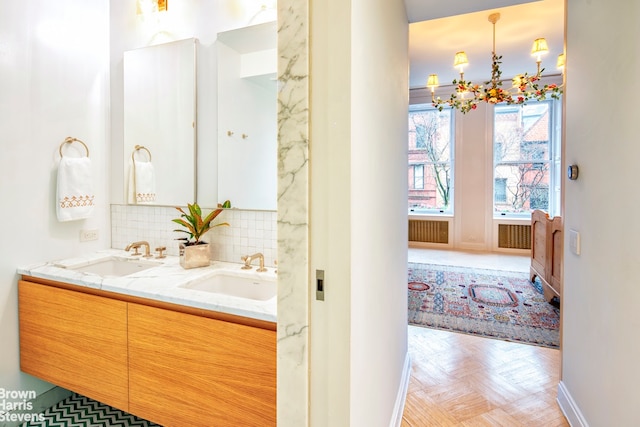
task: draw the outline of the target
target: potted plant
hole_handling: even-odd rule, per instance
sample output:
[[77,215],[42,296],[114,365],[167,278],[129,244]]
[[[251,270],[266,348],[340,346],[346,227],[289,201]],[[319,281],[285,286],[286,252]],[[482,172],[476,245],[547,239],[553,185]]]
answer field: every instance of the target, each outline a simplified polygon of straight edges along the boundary
[[181,214],[180,218],[171,220],[185,228],[183,229],[174,229],[175,232],[187,233],[188,237],[182,238],[179,248],[180,264],[185,269],[205,266],[209,265],[210,261],[209,252],[210,254],[209,244],[200,239],[212,228],[220,226],[229,226],[227,222],[211,224],[214,219],[226,208],[230,208],[230,202],[227,201],[223,204],[218,204],[218,208],[211,212],[203,218],[200,206],[196,203],[187,205],[188,213],[180,207],[175,207]]

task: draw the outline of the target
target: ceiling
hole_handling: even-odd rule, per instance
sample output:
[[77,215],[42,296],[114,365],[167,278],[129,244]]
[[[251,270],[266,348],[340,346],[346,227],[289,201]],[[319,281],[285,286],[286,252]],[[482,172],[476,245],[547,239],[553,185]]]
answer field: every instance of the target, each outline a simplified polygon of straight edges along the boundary
[[503,56],[501,66],[503,78],[508,79],[517,74],[528,72],[533,75],[536,70],[535,59],[529,54],[533,40],[540,37],[546,38],[550,53],[543,58],[542,66],[546,69],[545,75],[558,74],[555,64],[557,56],[564,51],[564,0],[487,0],[479,1],[457,0],[405,0],[409,19],[410,88],[424,88],[428,74],[437,73],[442,86],[459,77],[458,71],[452,67],[455,52],[463,50],[467,53],[469,64],[465,71],[465,79],[481,84],[490,78],[493,29],[488,19],[489,14],[497,12],[502,16],[496,24],[496,53]]

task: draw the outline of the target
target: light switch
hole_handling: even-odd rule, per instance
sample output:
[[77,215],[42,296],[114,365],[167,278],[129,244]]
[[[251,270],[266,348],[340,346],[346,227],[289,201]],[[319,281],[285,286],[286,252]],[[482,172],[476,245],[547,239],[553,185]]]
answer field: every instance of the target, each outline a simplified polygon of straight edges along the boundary
[[577,255],[580,255],[580,233],[577,231],[572,229],[570,230],[569,231],[569,240],[570,248],[571,252]]

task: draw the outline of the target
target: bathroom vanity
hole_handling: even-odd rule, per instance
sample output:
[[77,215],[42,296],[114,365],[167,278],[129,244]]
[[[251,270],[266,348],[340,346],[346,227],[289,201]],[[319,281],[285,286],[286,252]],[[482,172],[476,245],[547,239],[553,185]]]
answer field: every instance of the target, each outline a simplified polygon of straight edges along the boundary
[[165,426],[201,425],[220,425],[264,426],[276,424],[276,341],[275,298],[254,300],[192,289],[190,284],[197,284],[223,269],[232,277],[246,274],[263,284],[275,279],[275,273],[241,272],[239,266],[225,264],[190,270],[182,270],[175,259],[120,277],[104,277],[51,263],[20,269],[19,296],[21,370],[39,378]]

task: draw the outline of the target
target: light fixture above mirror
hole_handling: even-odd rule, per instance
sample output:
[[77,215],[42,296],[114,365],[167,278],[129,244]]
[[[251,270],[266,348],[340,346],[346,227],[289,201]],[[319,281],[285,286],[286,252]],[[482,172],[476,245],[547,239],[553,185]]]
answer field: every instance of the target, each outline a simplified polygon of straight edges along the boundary
[[[477,108],[478,103],[483,102],[494,104],[505,102],[509,104],[524,104],[530,100],[542,100],[549,97],[557,100],[562,93],[562,87],[556,84],[544,84],[540,82],[544,70],[541,66],[542,56],[549,51],[545,38],[537,38],[533,43],[531,54],[536,58],[537,70],[535,76],[524,73],[516,75],[512,80],[512,86],[509,90],[502,88],[501,70],[500,66],[502,57],[496,53],[496,24],[500,17],[500,13],[492,13],[487,19],[493,24],[493,43],[492,56],[491,79],[482,85],[475,84],[464,80],[464,67],[469,64],[466,53],[462,51],[455,53],[454,67],[458,69],[460,77],[452,82],[455,87],[455,92],[451,94],[449,99],[435,98],[435,90],[439,85],[439,80],[437,74],[429,74],[426,86],[431,92],[433,106],[441,110],[447,106],[460,110],[463,114]],[[562,54],[562,64],[564,67],[564,54]],[[557,61],[560,65],[560,57]]]
[[167,9],[167,4],[168,0],[136,0],[137,15],[147,15],[155,12],[166,11]]

